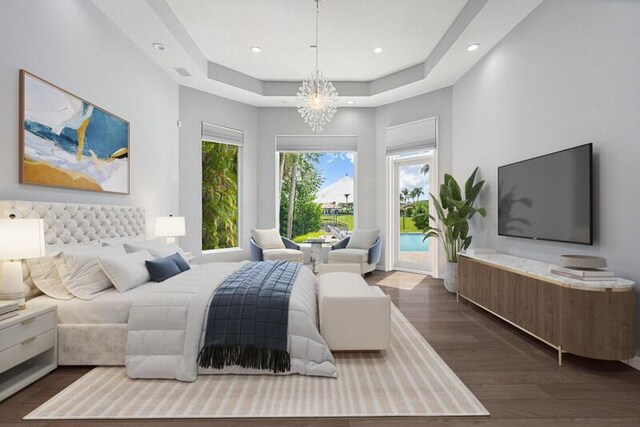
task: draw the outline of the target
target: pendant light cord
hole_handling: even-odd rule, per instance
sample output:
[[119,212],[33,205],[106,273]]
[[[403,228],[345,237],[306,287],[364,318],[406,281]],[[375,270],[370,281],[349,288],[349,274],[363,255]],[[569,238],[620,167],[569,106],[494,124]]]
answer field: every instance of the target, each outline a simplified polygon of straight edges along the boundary
[[318,54],[319,48],[318,38],[319,30],[319,4],[320,0],[315,0],[316,2],[316,59],[316,70],[318,70],[319,69],[318,64],[318,58],[319,52]]

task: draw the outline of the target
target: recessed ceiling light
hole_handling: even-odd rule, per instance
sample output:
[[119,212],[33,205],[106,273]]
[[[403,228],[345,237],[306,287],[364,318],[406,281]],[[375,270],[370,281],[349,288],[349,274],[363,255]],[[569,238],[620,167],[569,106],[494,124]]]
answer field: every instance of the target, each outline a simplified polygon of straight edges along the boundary
[[351,105],[355,104],[355,101],[353,100],[347,100],[347,104]]
[[262,49],[261,48],[260,46],[252,46],[251,49],[252,52],[255,53],[260,53]]
[[153,43],[152,46],[155,49],[159,51],[165,51],[166,49],[165,45],[164,45],[161,43]]
[[380,47],[375,47],[373,50],[374,53],[378,54],[382,52],[384,50]]
[[475,43],[468,45],[467,48],[468,51],[474,51],[478,49],[480,45],[481,44]]

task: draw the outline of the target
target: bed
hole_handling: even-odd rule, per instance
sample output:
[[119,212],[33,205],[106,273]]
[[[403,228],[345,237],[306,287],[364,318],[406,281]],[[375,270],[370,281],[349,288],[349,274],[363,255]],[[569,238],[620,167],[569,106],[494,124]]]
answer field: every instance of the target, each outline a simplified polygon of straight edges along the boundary
[[[242,267],[243,263],[210,263],[197,266],[160,284],[150,282],[123,293],[112,288],[91,300],[78,299],[60,300],[44,295],[32,295],[27,304],[42,305],[56,304],[58,308],[58,360],[60,365],[123,365],[132,358],[132,349],[140,349],[140,342],[149,342],[157,331],[142,331],[148,335],[140,336],[141,331],[132,331],[132,319],[152,300],[160,301],[159,306],[175,300],[186,301],[183,307],[193,307],[197,298],[203,299],[203,286],[214,290],[227,276]],[[99,241],[117,245],[128,239],[140,239],[144,235],[145,223],[144,209],[134,207],[9,201],[0,201],[0,216],[5,218],[12,214],[19,218],[44,218],[46,243],[64,251],[65,245],[89,244]],[[315,292],[315,276],[307,269],[302,267],[292,289],[289,313],[287,348],[291,356],[291,373],[336,377],[335,361],[317,329],[317,302]],[[226,365],[223,369],[216,369],[197,367],[197,374],[261,374],[265,371]],[[137,371],[145,371],[153,362],[157,349],[149,348],[146,363],[138,363]],[[133,370],[135,377],[150,378],[172,376],[156,372],[138,374]],[[27,274],[25,274],[25,288],[31,295],[35,292]],[[202,339],[204,327],[196,339]],[[194,314],[186,313],[185,318]]]

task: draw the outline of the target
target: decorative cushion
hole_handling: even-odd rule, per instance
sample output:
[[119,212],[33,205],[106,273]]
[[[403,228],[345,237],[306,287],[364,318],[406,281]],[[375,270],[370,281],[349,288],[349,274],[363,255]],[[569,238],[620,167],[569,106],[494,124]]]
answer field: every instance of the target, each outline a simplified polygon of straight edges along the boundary
[[173,243],[167,244],[165,238],[161,238],[157,239],[145,241],[137,243],[125,243],[124,247],[128,253],[136,252],[142,250],[147,250],[155,259],[163,258],[176,253],[179,253],[185,261],[187,258],[186,254],[177,244]]
[[176,251],[176,253],[165,258],[167,258],[173,260],[177,265],[181,272],[183,272],[187,271],[191,269],[191,267],[187,261],[178,253]]
[[357,229],[359,230],[354,230],[348,242],[346,247],[349,249],[369,249],[375,242],[380,234],[379,229]]
[[122,246],[109,246],[107,247],[98,247],[89,251],[85,251],[77,253],[59,253],[54,259],[55,264],[63,284],[69,293],[78,298],[86,300],[90,300],[101,294],[113,285],[112,284],[101,268],[99,258],[122,255],[127,254]]
[[280,235],[278,230],[275,228],[271,229],[255,229],[251,230],[251,235],[259,247],[264,250],[277,249],[285,249],[285,246]]
[[31,279],[36,287],[46,295],[55,299],[66,300],[72,299],[73,295],[66,289],[59,274],[54,261],[55,256],[64,251],[68,253],[75,253],[95,249],[99,247],[97,241],[87,244],[53,245],[48,245],[45,249],[47,256],[39,258],[27,259],[25,262],[29,270]]
[[112,257],[99,258],[99,262],[102,269],[105,274],[118,291],[122,293],[139,286],[147,282],[151,279],[145,264],[145,261],[154,259],[152,255],[146,250],[136,252]]
[[366,263],[368,260],[368,250],[362,249],[341,249],[333,250],[329,252],[328,257],[329,262],[340,263]]
[[268,250],[263,250],[263,256],[264,260],[280,260],[303,263],[303,253],[300,251],[292,249],[270,249]]
[[162,282],[182,272],[179,267],[175,260],[169,257],[145,261],[145,265],[150,275],[152,281],[157,282]]

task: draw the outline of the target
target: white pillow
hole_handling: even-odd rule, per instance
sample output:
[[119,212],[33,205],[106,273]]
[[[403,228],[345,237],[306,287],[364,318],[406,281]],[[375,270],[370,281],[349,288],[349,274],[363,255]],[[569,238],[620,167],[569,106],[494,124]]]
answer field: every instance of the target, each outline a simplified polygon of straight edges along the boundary
[[350,249],[369,249],[375,242],[380,234],[379,229],[357,229],[359,230],[354,230],[348,243],[346,247]]
[[122,246],[108,246],[106,247],[98,247],[89,251],[85,251],[77,253],[60,253],[54,259],[55,264],[63,284],[69,293],[78,298],[85,300],[90,300],[101,294],[113,285],[104,273],[99,262],[99,258],[127,254]]
[[275,228],[271,229],[255,229],[251,230],[251,235],[259,247],[264,250],[277,249],[285,249],[285,246],[280,235],[278,230]]
[[165,238],[153,239],[155,240],[144,241],[137,243],[125,243],[124,247],[127,253],[134,253],[142,250],[146,250],[155,258],[162,258],[178,253],[186,260],[188,259],[186,254],[177,244],[173,243],[167,244]]
[[99,262],[102,269],[105,274],[118,291],[122,293],[139,286],[151,280],[150,275],[146,267],[145,261],[155,259],[147,250],[142,250],[136,252],[117,256],[100,258]]
[[23,288],[25,294],[25,298],[31,298],[43,293],[35,286],[30,275],[30,271],[26,262],[26,260],[21,261],[22,266]]
[[97,248],[100,246],[97,241],[86,244],[54,245],[48,245],[45,249],[46,257],[37,258],[24,260],[29,270],[31,279],[36,287],[46,295],[55,299],[66,300],[72,299],[73,295],[66,290],[57,269],[54,260],[54,256],[59,254],[63,251],[68,252],[80,252]]
[[126,237],[102,238],[99,239],[100,245],[103,246],[115,246],[122,245],[125,243],[132,243],[134,244],[144,242],[144,238],[141,234],[140,236]]

